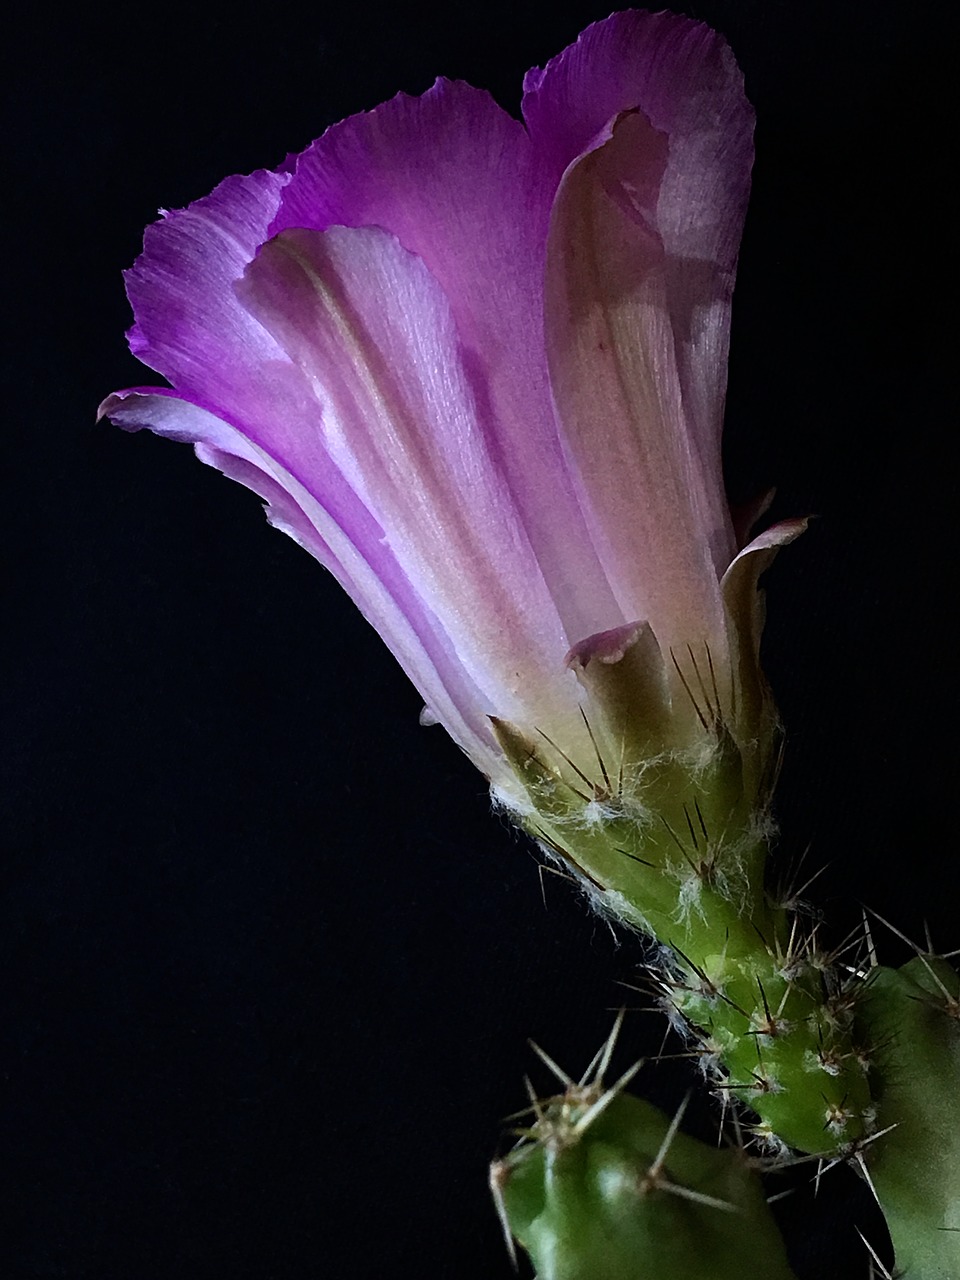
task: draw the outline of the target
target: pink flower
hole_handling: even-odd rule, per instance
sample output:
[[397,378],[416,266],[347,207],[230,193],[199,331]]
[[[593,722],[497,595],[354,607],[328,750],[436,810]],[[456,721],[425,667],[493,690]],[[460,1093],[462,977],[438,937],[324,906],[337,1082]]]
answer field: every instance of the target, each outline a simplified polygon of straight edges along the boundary
[[723,492],[720,450],[732,287],[752,160],[752,117],[730,49],[712,30],[687,18],[627,11],[588,28],[575,44],[525,80],[524,126],[483,92],[443,79],[419,99],[404,95],[333,127],[293,162],[221,183],[212,194],[152,225],[126,284],[136,318],[130,348],[173,386],[119,391],[101,407],[116,424],[192,442],[199,457],[264,497],[270,522],[289,533],[333,573],[385,639],[439,721],[512,805],[528,803],[517,776],[517,743],[528,738],[555,744],[564,769],[596,773],[597,739],[621,755],[688,747],[723,727],[744,751],[767,755],[773,713],[759,673],[757,575],[795,526],[772,530],[741,551]]

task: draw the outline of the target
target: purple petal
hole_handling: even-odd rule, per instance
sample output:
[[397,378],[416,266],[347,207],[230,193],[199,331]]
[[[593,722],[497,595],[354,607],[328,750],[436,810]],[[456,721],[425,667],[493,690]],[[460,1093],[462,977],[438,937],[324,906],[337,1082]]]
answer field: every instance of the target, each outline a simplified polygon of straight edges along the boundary
[[129,335],[132,352],[189,396],[199,396],[207,403],[224,408],[243,400],[256,412],[269,411],[269,396],[264,397],[260,370],[265,362],[275,361],[279,355],[276,345],[243,308],[234,294],[234,285],[264,239],[279,202],[286,177],[260,171],[250,176],[227,178],[210,195],[146,228],[142,255],[125,275],[127,291],[137,321]]
[[576,42],[541,70],[530,71],[525,82],[524,114],[535,146],[551,167],[556,180],[622,112],[639,109],[654,128],[667,138],[667,156],[652,224],[663,243],[667,302],[676,338],[676,356],[685,412],[706,470],[720,474],[720,435],[729,341],[729,306],[752,166],[753,111],[745,97],[741,74],[724,39],[704,25],[669,13],[624,12],[589,27]]
[[522,125],[509,117],[488,95],[461,83],[440,80],[420,99],[400,95],[371,112],[353,117],[330,129],[301,156],[272,229],[375,225],[393,232],[405,248],[422,258],[448,298],[463,347],[463,360],[481,416],[480,428],[505,477],[564,624],[568,641],[622,622],[587,536],[556,433],[543,348],[542,285],[546,237],[553,189]]
[[484,713],[477,710],[482,696],[469,680],[444,631],[428,612],[370,522],[350,539],[306,487],[266,450],[203,406],[190,402],[161,387],[124,391],[106,399],[99,412],[127,430],[147,429],[169,438],[194,443],[199,459],[246,485],[266,501],[269,522],[290,535],[332,573],[362,609],[454,739],[488,775],[496,780],[502,770]]

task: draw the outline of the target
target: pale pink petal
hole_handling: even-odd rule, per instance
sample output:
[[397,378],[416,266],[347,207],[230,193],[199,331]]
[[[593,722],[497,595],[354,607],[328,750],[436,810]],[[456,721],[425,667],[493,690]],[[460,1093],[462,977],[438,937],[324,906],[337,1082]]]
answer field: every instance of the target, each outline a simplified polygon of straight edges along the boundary
[[604,569],[625,617],[647,619],[664,653],[706,643],[717,660],[725,654],[725,628],[717,577],[734,553],[720,474],[706,467],[687,423],[677,369],[673,324],[667,303],[665,251],[655,220],[670,141],[636,111],[621,118],[606,141],[568,167],[556,197],[550,231],[545,297],[548,356],[556,405],[581,489],[581,501]]

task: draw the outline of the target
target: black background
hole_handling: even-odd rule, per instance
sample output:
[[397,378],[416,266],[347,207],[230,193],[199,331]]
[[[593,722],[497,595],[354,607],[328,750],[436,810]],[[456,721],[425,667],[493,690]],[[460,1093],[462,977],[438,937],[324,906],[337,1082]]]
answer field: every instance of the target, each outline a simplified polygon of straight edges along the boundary
[[[484,86],[516,111],[521,78],[608,11],[604,4],[508,5],[294,7],[273,5],[128,6],[121,12],[23,6],[8,31],[5,292],[13,327],[4,349],[7,461],[2,548],[4,781],[0,1140],[4,1173],[0,1274],[5,1280],[292,1280],[315,1276],[504,1280],[511,1274],[484,1186],[504,1115],[522,1105],[529,1034],[573,1071],[586,1062],[624,998],[640,952],[588,915],[563,881],[539,876],[533,854],[489,812],[481,781],[440,732],[418,727],[419,701],[378,639],[320,568],[262,520],[257,498],[196,463],[188,449],[92,422],[96,404],[110,390],[152,380],[124,350],[128,315],[118,272],[136,256],[145,222],[206,192],[225,174],[275,164],[338,118],[446,74]],[[948,5],[718,0],[684,7],[729,36],[758,112],[758,159],[735,310],[727,438],[728,488],[737,499],[777,484],[776,516],[813,512],[821,517],[770,573],[766,660],[791,736],[779,804],[785,861],[812,843],[810,870],[829,865],[812,890],[838,938],[857,921],[861,898],[911,933],[956,946],[956,579],[955,360],[946,321],[957,293],[948,255],[956,221],[946,193],[955,121],[940,106],[954,73]],[[865,1190],[843,1171],[779,1204],[800,1280],[867,1276],[852,1220],[882,1242]],[[638,1091],[672,1108],[689,1083],[676,1062],[642,1071]],[[659,1019],[639,1012],[627,1021],[619,1064],[660,1046]],[[905,949],[885,934],[880,954],[897,963]],[[705,1132],[713,1122],[706,1106],[691,1118]]]

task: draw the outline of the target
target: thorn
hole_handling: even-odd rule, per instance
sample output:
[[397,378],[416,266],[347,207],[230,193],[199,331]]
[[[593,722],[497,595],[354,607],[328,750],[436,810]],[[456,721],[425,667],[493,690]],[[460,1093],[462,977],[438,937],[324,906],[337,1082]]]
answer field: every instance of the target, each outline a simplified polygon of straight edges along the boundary
[[518,1261],[512,1233],[506,1211],[503,1195],[503,1186],[509,1173],[504,1162],[496,1161],[490,1165],[489,1176],[489,1185],[498,1219],[502,1230],[507,1251],[514,1270],[518,1271]]
[[624,1072],[615,1083],[600,1096],[584,1113],[575,1124],[572,1131],[577,1136],[581,1135],[623,1091],[626,1086],[643,1065],[644,1059],[640,1059]]
[[617,1014],[611,1031],[601,1051],[601,1056],[596,1073],[596,1080],[601,1082],[608,1069],[613,1051],[621,1030],[625,1015],[625,1008],[621,1007]]
[[878,1254],[859,1228],[855,1227],[857,1233],[870,1254],[871,1260],[871,1265],[878,1267],[883,1280],[893,1280],[893,1275],[883,1264]]
[[[571,884],[576,884],[577,880],[576,876],[571,876],[571,872],[565,872],[557,867],[551,867],[546,863],[538,863],[541,872],[547,872],[548,876],[555,876],[559,879],[563,879]],[[564,853],[561,849],[561,857]],[[541,883],[543,883],[543,877],[541,877]]]
[[767,1204],[769,1205],[795,1194],[797,1188],[791,1188],[767,1197]]
[[633,854],[622,848],[615,847],[615,851],[628,858],[648,868],[654,868],[655,864],[647,860],[640,857],[639,855]]
[[900,1122],[896,1122],[881,1129],[866,1137],[862,1138],[857,1141],[856,1148],[857,1152],[861,1151],[898,1127]]
[[709,835],[699,803],[696,797],[694,799],[694,805],[700,827],[706,844],[709,845]]
[[738,1213],[742,1210],[737,1205],[667,1180],[662,1180],[657,1183],[658,1189],[673,1195],[710,1207],[714,1207],[724,1211]]
[[790,899],[793,902],[797,902],[811,885],[832,865],[828,862],[823,864],[799,889],[791,892]]
[[[756,977],[768,1025],[772,1025],[772,1020],[770,1008],[759,973]],[[758,1046],[758,1055],[759,1053],[759,1044]]]
[[579,710],[596,755],[599,766],[605,785],[607,793],[610,794],[611,790],[610,780],[598,745],[591,726],[584,710],[580,705]]
[[877,1204],[882,1211],[883,1207],[862,1155],[859,1151],[854,1153],[853,1160],[857,1165],[873,1196]]
[[696,832],[693,825],[688,808],[684,801],[683,808],[684,816],[687,824],[689,833],[695,850],[699,851],[699,844]]
[[[592,1075],[599,1063],[606,1046],[606,1041],[596,1051],[587,1066],[578,1083],[578,1087],[585,1088],[589,1084]],[[600,1079],[600,1072],[593,1078],[596,1080]]]
[[692,704],[697,716],[706,732],[710,733],[710,727],[706,720],[694,695],[683,673],[672,646],[670,652],[671,659],[679,677],[684,689]]
[[738,1112],[734,1106],[731,1113],[732,1123],[733,1121],[735,1135],[738,1147],[743,1148],[744,1144],[743,1133]]
[[[555,750],[581,780],[595,793],[597,789],[595,784],[575,763],[565,751],[557,744],[541,729],[537,727],[536,732]],[[586,802],[590,801],[591,797],[585,796],[571,787],[575,794],[581,795]]]
[[709,642],[705,640],[704,645],[711,682],[717,708],[717,719],[722,721],[722,707],[714,665],[710,648]]
[[782,1017],[785,1006],[789,997],[792,993],[794,989],[794,984],[788,980],[785,983],[784,991],[777,1009],[775,1017],[775,1021],[779,1021]]
[[[578,875],[602,893],[607,892],[607,886],[603,884],[578,863],[570,851],[564,848],[549,836],[540,826],[535,828],[537,838],[563,862],[574,869]],[[555,869],[547,867],[547,870],[555,871]],[[576,882],[577,877],[569,877]],[[586,801],[588,797],[581,797]]]
[[719,721],[719,707],[715,710],[712,704],[702,675],[698,666],[692,646],[688,643],[686,646],[689,657],[708,711],[715,726]]
[[659,817],[663,825],[677,846],[684,858],[694,871],[697,870],[692,862],[686,849],[664,816],[660,813]]
[[529,1077],[525,1074],[523,1078],[526,1091],[531,1103],[532,1109],[538,1121],[542,1120],[544,1114],[538,1097]]
[[659,1149],[658,1153],[648,1171],[647,1178],[658,1178],[663,1166],[664,1161],[672,1144],[689,1103],[692,1091],[688,1091],[676,1112],[670,1124]]
[[855,947],[859,947],[863,941],[863,936],[861,932],[861,925],[858,924],[848,933],[840,943],[827,954],[826,959],[827,965],[831,966],[838,963],[841,957]]
[[573,1079],[557,1065],[553,1059],[538,1045],[531,1039],[527,1042],[541,1060],[562,1084],[568,1088],[574,1087],[575,1083]]
[[876,968],[879,964],[869,919],[865,908],[862,905],[863,926],[869,959],[871,968]]
[[721,1147],[723,1139],[723,1133],[727,1110],[730,1102],[730,1094],[725,1091],[721,1093],[721,1114],[717,1137],[717,1149]]

